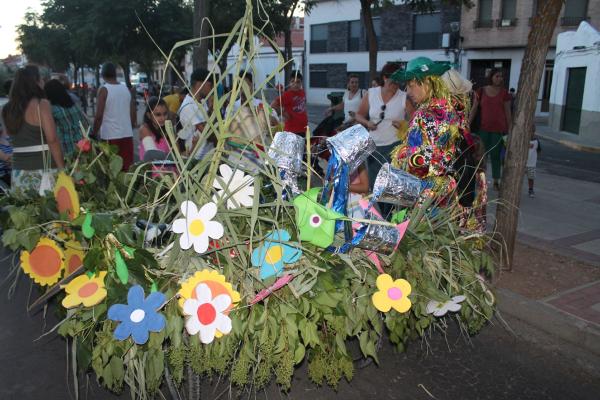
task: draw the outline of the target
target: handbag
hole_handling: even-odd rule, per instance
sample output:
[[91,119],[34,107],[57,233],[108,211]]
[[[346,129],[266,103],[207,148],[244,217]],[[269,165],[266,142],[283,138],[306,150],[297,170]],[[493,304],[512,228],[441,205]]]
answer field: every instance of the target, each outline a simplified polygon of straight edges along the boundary
[[[41,177],[40,186],[38,191],[40,196],[44,196],[46,191],[52,191],[53,187],[53,176],[50,170],[51,156],[50,154],[46,155],[46,150],[43,148],[45,144],[44,139],[44,135],[42,127],[41,115],[40,110],[39,103],[38,101],[37,108],[38,118],[39,122],[40,134],[42,149],[42,156],[43,164],[44,168]],[[48,151],[49,154],[49,148]]]

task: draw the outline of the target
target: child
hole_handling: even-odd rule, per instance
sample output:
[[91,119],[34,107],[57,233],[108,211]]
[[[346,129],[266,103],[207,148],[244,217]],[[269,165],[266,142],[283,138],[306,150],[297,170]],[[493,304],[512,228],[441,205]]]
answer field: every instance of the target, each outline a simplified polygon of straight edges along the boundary
[[539,142],[535,134],[535,125],[533,125],[531,133],[531,138],[529,146],[528,156],[526,164],[526,173],[528,180],[528,191],[530,199],[535,197],[534,188],[534,183],[536,172],[537,156],[541,149]]

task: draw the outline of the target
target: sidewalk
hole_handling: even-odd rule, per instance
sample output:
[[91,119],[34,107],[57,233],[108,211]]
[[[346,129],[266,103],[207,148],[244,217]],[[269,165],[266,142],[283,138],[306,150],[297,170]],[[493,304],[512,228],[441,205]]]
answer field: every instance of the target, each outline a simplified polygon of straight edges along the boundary
[[556,132],[547,125],[547,118],[536,118],[536,134],[542,138],[556,142],[573,149],[580,151],[595,153],[600,153],[600,138],[594,141],[590,141],[590,139],[582,140],[578,135],[565,132]]

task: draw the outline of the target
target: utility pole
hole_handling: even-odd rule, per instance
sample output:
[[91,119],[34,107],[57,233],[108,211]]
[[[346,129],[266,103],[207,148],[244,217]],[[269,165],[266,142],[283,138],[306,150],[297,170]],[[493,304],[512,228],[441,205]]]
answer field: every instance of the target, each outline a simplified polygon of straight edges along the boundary
[[[193,32],[195,38],[206,37],[208,34],[208,25],[206,22],[202,25],[202,20],[209,17],[208,13],[210,0],[194,0],[194,9]],[[196,43],[193,48],[193,54],[192,58],[193,62],[193,68],[208,68],[208,39],[203,39]]]

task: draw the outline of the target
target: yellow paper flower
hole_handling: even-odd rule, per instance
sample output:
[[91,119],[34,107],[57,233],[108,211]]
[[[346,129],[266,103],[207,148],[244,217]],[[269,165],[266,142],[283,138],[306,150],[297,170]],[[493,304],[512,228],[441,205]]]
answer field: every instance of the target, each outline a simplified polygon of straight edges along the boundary
[[104,282],[104,279],[107,274],[107,271],[102,271],[96,276],[89,277],[86,275],[82,275],[75,278],[64,287],[67,294],[67,296],[63,299],[62,304],[65,308],[72,308],[82,304],[86,307],[91,307],[101,302],[106,297],[107,293]]
[[37,283],[43,286],[48,285],[52,285],[58,281],[64,268],[64,257],[62,249],[58,246],[56,242],[48,238],[41,238],[31,253],[24,251],[21,253],[20,260],[22,269]]
[[[240,294],[232,288],[231,283],[225,281],[225,277],[214,270],[206,269],[198,271],[191,277],[181,284],[181,288],[178,292],[179,298],[179,304],[185,315],[186,309],[184,306],[187,300],[192,300],[188,304],[188,309],[190,308],[190,304],[204,300],[197,297],[199,293],[210,293],[210,301],[222,299],[225,297],[231,298],[227,305],[224,309],[218,311],[224,316],[228,316],[230,311],[240,300]],[[222,332],[217,328],[214,332],[214,336],[219,338],[230,331]],[[188,316],[188,325],[194,325],[194,321],[189,321],[193,316]],[[196,332],[193,328],[187,332]],[[208,336],[204,339],[208,340]],[[211,335],[213,334],[211,329]]]
[[79,267],[83,264],[83,260],[85,256],[85,251],[84,253],[83,248],[79,242],[71,240],[65,243],[65,248],[66,248],[64,253],[65,257],[65,277],[70,275]]
[[376,285],[379,291],[373,294],[372,299],[373,304],[379,311],[388,312],[392,308],[401,313],[407,312],[411,306],[411,302],[408,296],[411,292],[411,286],[409,282],[403,279],[399,279],[393,280],[391,276],[387,274],[380,274],[376,281]]
[[69,219],[72,220],[76,218],[79,214],[79,208],[80,208],[78,195],[74,186],[72,178],[63,172],[60,172],[56,181],[54,189],[54,194],[59,213],[66,213]]

